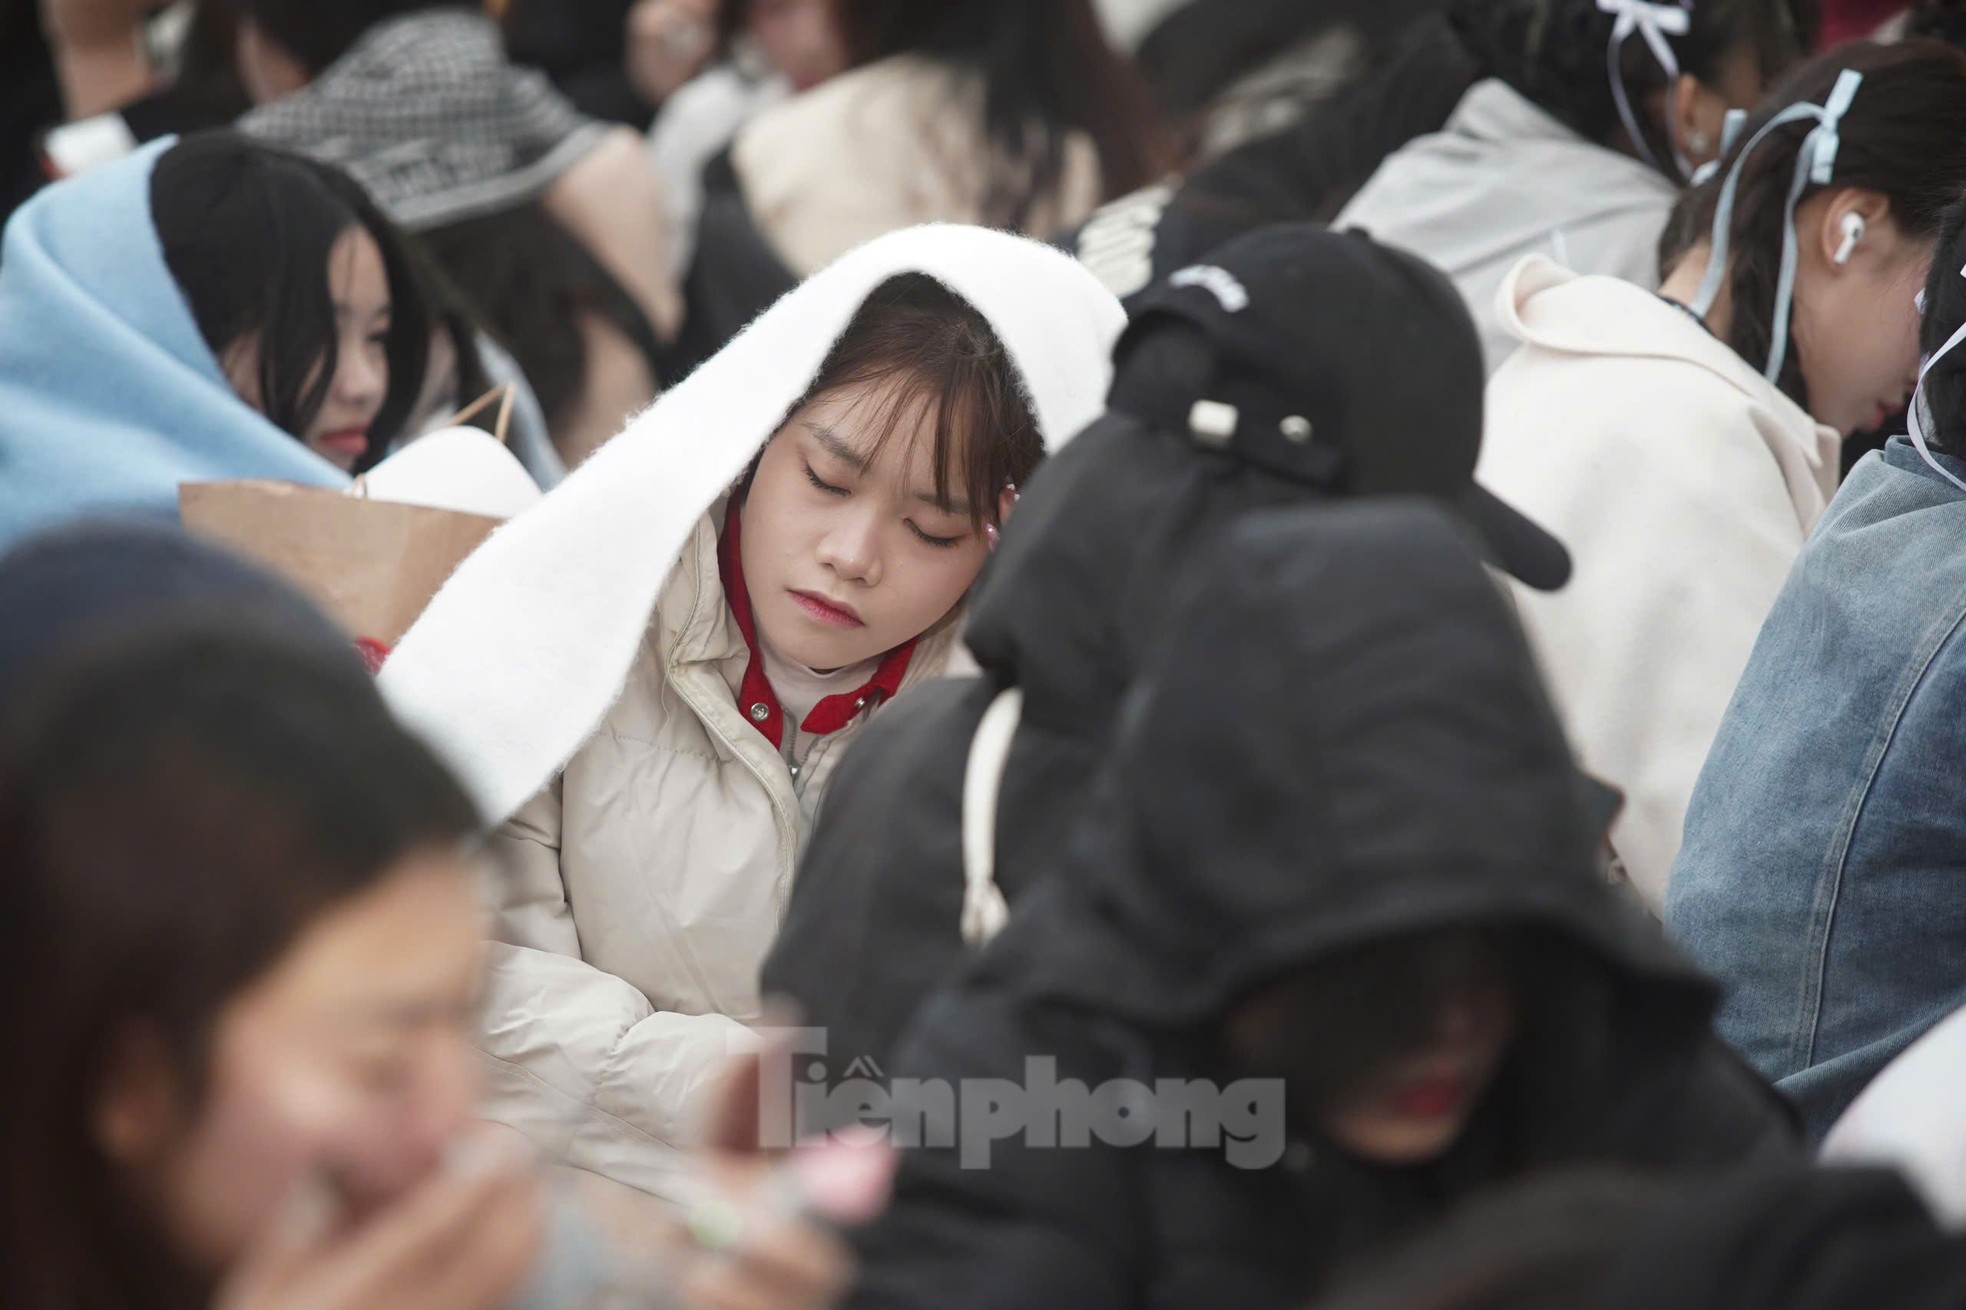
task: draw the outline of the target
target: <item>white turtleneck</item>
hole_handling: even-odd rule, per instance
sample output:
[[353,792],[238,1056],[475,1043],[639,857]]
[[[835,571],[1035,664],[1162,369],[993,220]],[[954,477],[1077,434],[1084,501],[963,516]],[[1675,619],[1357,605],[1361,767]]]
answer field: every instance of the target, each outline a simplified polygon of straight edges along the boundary
[[757,642],[765,673],[788,720],[786,740],[789,744],[788,758],[793,765],[802,765],[816,738],[804,732],[801,725],[816,706],[829,697],[855,691],[872,679],[881,662],[876,658],[827,672],[820,672],[790,659],[775,649],[761,627],[757,630]]

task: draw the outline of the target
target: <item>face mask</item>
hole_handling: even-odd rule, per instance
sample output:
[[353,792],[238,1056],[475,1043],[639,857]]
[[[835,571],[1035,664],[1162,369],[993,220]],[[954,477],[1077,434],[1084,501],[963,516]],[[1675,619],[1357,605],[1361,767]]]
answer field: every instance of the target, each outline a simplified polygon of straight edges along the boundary
[[1768,121],[1737,154],[1722,188],[1712,230],[1710,264],[1691,309],[1705,319],[1720,296],[1727,272],[1732,222],[1743,167],[1757,148],[1777,129],[1789,123],[1813,119],[1815,123],[1798,150],[1784,213],[1783,244],[1771,330],[1770,353],[1763,372],[1769,382],[1777,383],[1786,364],[1798,257],[1795,210],[1809,186],[1830,185],[1840,147],[1840,122],[1849,109],[1864,79],[1856,70],[1844,70],[1823,105],[1797,104],[1788,106]]

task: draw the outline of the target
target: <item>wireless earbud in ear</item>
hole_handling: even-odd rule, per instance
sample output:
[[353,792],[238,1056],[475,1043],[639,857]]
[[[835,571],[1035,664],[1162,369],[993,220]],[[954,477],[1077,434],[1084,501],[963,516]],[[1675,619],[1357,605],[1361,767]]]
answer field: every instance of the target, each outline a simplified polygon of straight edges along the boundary
[[1866,232],[1867,222],[1861,214],[1853,211],[1845,214],[1841,221],[1842,240],[1833,257],[1833,262],[1838,266],[1847,265],[1860,241]]

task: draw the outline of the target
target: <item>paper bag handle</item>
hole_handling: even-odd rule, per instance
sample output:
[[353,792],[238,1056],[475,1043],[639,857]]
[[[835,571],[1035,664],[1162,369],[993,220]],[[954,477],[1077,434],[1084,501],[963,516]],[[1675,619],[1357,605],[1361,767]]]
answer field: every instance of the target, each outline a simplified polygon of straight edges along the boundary
[[495,386],[451,417],[445,426],[453,427],[465,425],[490,405],[496,397],[500,403],[494,426],[493,435],[501,445],[507,444],[508,427],[516,396],[516,386],[509,382]]

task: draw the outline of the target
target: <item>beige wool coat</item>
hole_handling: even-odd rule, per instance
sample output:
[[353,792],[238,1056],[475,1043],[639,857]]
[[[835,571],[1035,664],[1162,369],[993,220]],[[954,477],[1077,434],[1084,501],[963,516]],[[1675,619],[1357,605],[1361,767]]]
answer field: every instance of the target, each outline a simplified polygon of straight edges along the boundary
[[1695,782],[1759,632],[1800,549],[1835,491],[1841,442],[1703,326],[1650,291],[1613,278],[1578,276],[1539,256],[1518,266],[1497,296],[1496,315],[1522,346],[1490,382],[1479,481],[1563,540],[1573,557],[1573,580],[1558,593],[1512,588],[1582,766],[1624,791],[1627,803],[1612,832],[1612,844],[1633,885],[1655,914],[1660,910]]

